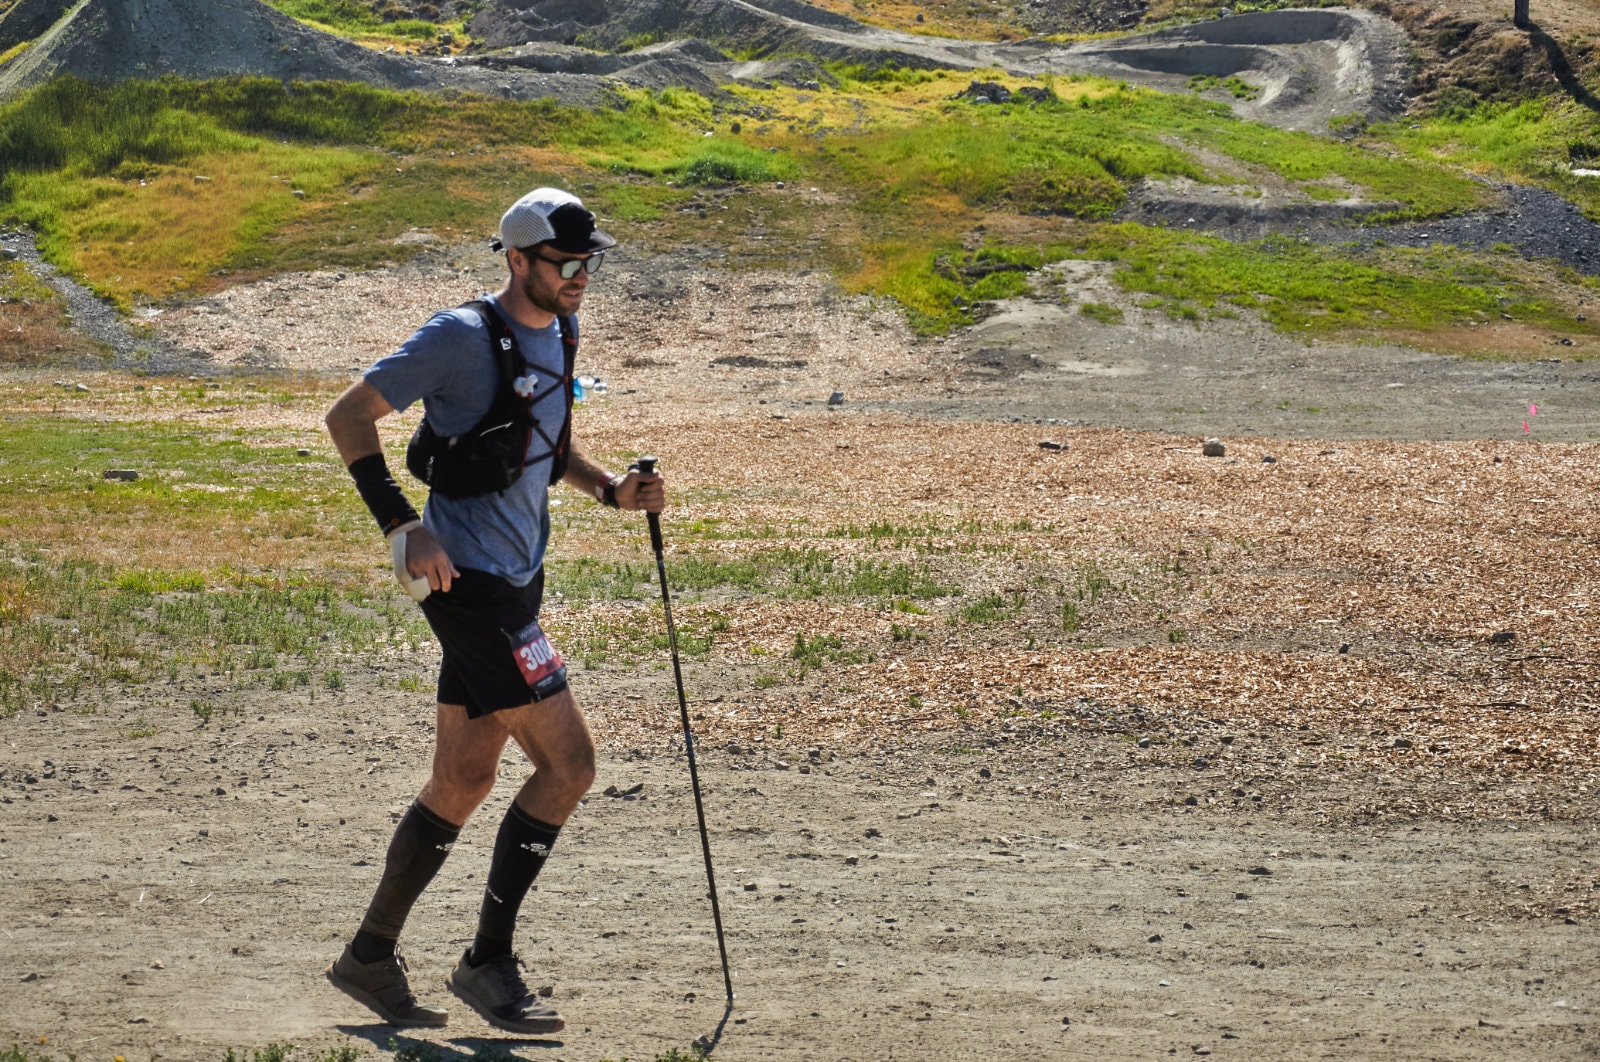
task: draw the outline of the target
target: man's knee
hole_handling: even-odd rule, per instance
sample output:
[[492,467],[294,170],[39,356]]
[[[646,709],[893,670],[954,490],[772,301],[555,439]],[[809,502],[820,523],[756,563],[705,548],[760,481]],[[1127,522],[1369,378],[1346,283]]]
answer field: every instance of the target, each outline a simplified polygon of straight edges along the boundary
[[493,789],[496,781],[498,761],[485,764],[435,763],[430,780],[430,791],[444,798],[453,806],[469,806],[474,808],[485,800]]
[[547,781],[556,785],[575,802],[591,789],[597,773],[596,754],[593,744],[586,739],[575,743],[554,754],[540,770],[547,775]]

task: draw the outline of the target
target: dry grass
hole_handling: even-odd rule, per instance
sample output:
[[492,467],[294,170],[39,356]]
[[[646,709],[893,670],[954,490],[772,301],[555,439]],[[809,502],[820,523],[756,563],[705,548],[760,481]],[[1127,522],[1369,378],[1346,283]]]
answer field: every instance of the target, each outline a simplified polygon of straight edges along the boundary
[[98,353],[94,345],[71,331],[63,314],[57,306],[46,303],[0,301],[0,365],[11,367],[42,364],[91,356]]
[[[1019,717],[1096,730],[1128,726],[1105,716],[1137,709],[1147,732],[1165,736],[1257,728],[1306,732],[1305,766],[1363,758],[1460,770],[1539,769],[1593,787],[1600,764],[1600,570],[1591,563],[1600,525],[1600,449],[1591,444],[1239,441],[1219,460],[1169,436],[1113,430],[1054,431],[1065,452],[1041,451],[1034,426],[922,421],[890,415],[798,414],[782,420],[718,399],[708,405],[669,376],[661,384],[673,401],[595,403],[581,409],[585,444],[610,460],[653,450],[665,460],[675,504],[665,518],[670,564],[816,556],[843,573],[904,567],[963,593],[933,598],[851,590],[799,594],[780,560],[764,589],[715,588],[681,601],[681,627],[716,632],[700,664],[723,700],[703,707],[710,738],[782,728],[793,739],[887,738]],[[189,570],[208,562],[388,593],[379,545],[358,517],[340,533],[318,530],[317,515],[354,509],[337,468],[319,460],[304,477],[308,520],[209,513],[197,492],[195,518],[155,522],[135,509],[102,512],[89,521],[68,494],[7,513],[7,539],[57,542],[72,556],[136,568],[181,555]],[[175,391],[149,396],[106,376],[94,382],[103,399],[75,409],[76,417],[250,425],[286,439],[311,438],[333,388],[317,382],[247,401],[248,387],[197,404]],[[647,562],[642,522],[559,492],[557,557]],[[571,655],[619,636],[653,659],[642,630],[658,628],[647,586],[623,600],[554,608],[550,624]],[[839,660],[820,668],[801,666],[795,635],[838,638]],[[650,729],[661,705],[605,724],[619,742]],[[27,610],[25,587],[11,580],[0,602],[10,615]]]

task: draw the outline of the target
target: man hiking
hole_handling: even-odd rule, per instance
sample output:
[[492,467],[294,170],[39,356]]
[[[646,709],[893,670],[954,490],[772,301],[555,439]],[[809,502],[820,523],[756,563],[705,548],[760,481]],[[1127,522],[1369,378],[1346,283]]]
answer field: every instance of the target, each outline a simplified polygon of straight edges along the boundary
[[[563,1029],[561,1017],[527,990],[512,950],[516,914],[566,820],[594,780],[595,750],[583,713],[567,684],[564,664],[538,624],[549,530],[548,487],[561,479],[608,506],[659,513],[665,504],[662,477],[637,471],[613,476],[584,453],[570,434],[576,318],[589,279],[614,243],[576,196],[542,187],[519,199],[501,218],[497,248],[504,250],[509,276],[499,293],[436,315],[339,397],[324,422],[362,497],[391,543],[397,579],[419,603],[442,648],[432,772],[393,835],[379,885],[356,935],[326,974],[332,983],[392,1025],[445,1026],[448,1012],[415,999],[396,943],[413,904],[440,868],[463,825],[491,792],[506,739],[514,739],[534,766],[499,826],[474,941],[446,981],[451,991],[496,1028],[527,1035]],[[421,399],[426,413],[408,451],[407,465],[433,490],[420,520],[386,466],[375,423]]]

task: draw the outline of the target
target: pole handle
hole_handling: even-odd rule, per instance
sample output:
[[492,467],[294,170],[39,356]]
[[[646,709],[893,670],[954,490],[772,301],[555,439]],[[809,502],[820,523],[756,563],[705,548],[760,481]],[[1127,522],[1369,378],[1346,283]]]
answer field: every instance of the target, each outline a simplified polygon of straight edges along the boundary
[[[652,548],[659,558],[663,551],[663,542],[658,513],[647,513],[647,521],[651,537]],[[659,458],[652,455],[640,456],[636,463],[639,472],[643,475],[652,475],[656,473],[656,466],[659,462]]]

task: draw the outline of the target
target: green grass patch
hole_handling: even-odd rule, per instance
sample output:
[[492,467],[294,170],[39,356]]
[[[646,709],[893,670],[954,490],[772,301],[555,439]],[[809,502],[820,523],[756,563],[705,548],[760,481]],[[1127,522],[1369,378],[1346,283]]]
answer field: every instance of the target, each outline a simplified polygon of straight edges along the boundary
[[1125,318],[1124,312],[1121,308],[1098,302],[1087,302],[1080,305],[1079,312],[1084,316],[1105,324],[1122,324]]
[[[110,684],[141,685],[199,669],[227,675],[246,685],[245,673],[261,670],[269,676],[258,683],[282,690],[310,684],[311,666],[335,653],[360,654],[397,643],[414,649],[430,635],[419,612],[359,590],[338,591],[299,575],[263,576],[222,569],[208,572],[132,569],[56,556],[13,544],[0,585],[0,714],[8,716],[26,708],[51,709],[74,703]],[[325,679],[328,689],[343,687],[338,683]]]
[[[61,416],[10,416],[0,422],[0,528],[26,537],[45,509],[62,519],[99,522],[134,516],[175,525],[206,524],[225,519],[295,537],[358,524],[363,512],[336,465],[298,457],[295,445],[264,441],[245,429],[228,432],[174,425],[84,421]],[[140,476],[133,482],[105,480],[105,469],[134,469]]]
[[1051,248],[1054,255],[1113,262],[1115,280],[1128,290],[1149,294],[1148,304],[1180,319],[1230,312],[1229,307],[1255,309],[1280,329],[1296,332],[1386,328],[1427,329],[1498,317],[1503,311],[1518,319],[1574,330],[1591,326],[1573,324],[1571,315],[1520,280],[1514,264],[1449,248],[1420,249],[1388,248],[1362,254],[1302,244],[1287,238],[1275,238],[1240,245],[1199,235],[1127,224],[1086,229],[1080,239]]
[[441,24],[424,19],[392,17],[399,11],[392,5],[363,3],[358,0],[267,0],[271,6],[296,19],[313,24],[320,28],[355,38],[381,37],[432,41],[444,28]]
[[[857,560],[842,564],[832,555],[821,550],[788,548],[760,551],[732,560],[679,553],[668,564],[668,580],[675,596],[711,595],[740,597],[771,596],[788,599],[875,600],[889,598],[924,600],[960,594],[960,588],[940,582],[927,569],[899,561]],[[609,600],[650,600],[659,594],[654,564],[587,557],[568,559],[554,556],[549,562],[550,588],[572,604]]]
[[[1063,255],[1116,261],[1118,282],[1182,318],[1260,308],[1275,324],[1294,329],[1429,327],[1494,309],[1544,321],[1550,311],[1510,276],[1468,277],[1451,258],[1349,252],[1271,242],[1235,247],[1180,233],[1081,224],[1107,218],[1138,179],[1179,177],[1212,181],[1190,144],[1272,171],[1319,200],[1355,193],[1394,204],[1391,217],[1422,218],[1473,208],[1484,192],[1448,162],[1491,156],[1531,169],[1600,154],[1600,138],[1574,114],[1543,102],[1430,122],[1420,131],[1386,130],[1404,155],[1238,120],[1222,103],[1082,77],[1051,79],[1052,102],[976,107],[950,100],[971,75],[839,68],[840,91],[736,90],[748,108],[736,134],[726,112],[688,90],[616,90],[598,110],[468,97],[451,100],[347,84],[287,85],[267,79],[135,82],[103,88],[63,78],[0,108],[0,216],[32,224],[48,259],[125,305],[208,286],[220,275],[376,266],[412,253],[395,240],[414,226],[456,240],[490,233],[506,202],[535,182],[574,187],[619,231],[649,224],[654,238],[734,243],[749,223],[768,226],[775,264],[829,267],[849,290],[896,298],[922,332],[938,332],[969,322],[973,305],[1024,293],[1032,270]],[[728,224],[710,230],[678,209],[705,187],[718,189]],[[825,185],[835,204],[823,212],[774,186],[781,180]],[[354,25],[367,5],[326,0],[303,8]]]
[[1236,75],[1230,76],[1225,79],[1215,75],[1194,75],[1189,80],[1188,85],[1192,92],[1201,93],[1217,89],[1226,90],[1234,99],[1247,100],[1255,99],[1260,94],[1260,88],[1245,81]]
[[1593,168],[1600,155],[1600,116],[1569,98],[1552,96],[1515,103],[1487,103],[1455,109],[1428,119],[1373,126],[1368,133],[1373,139],[1395,145],[1415,158],[1443,161],[1503,177],[1515,178],[1541,185],[1576,202],[1591,220],[1600,221],[1600,180],[1572,176],[1572,167]]
[[861,648],[847,646],[837,635],[819,634],[809,638],[797,631],[789,657],[796,662],[797,669],[801,675],[830,665],[847,666],[876,660],[875,654]]
[[618,93],[615,106],[590,112],[542,101],[453,100],[344,83],[285,84],[269,79],[187,82],[170,79],[105,87],[62,78],[0,107],[0,216],[32,225],[48,260],[87,279],[101,294],[124,303],[190,289],[221,272],[371,267],[411,254],[393,241],[411,227],[474,235],[490,232],[507,201],[537,182],[570,185],[586,176],[605,183],[591,199],[603,214],[635,221],[652,220],[686,191],[645,186],[641,178],[676,177],[683,183],[765,181],[793,172],[793,163],[734,140],[707,141],[696,126],[710,109],[707,100],[686,92]]

